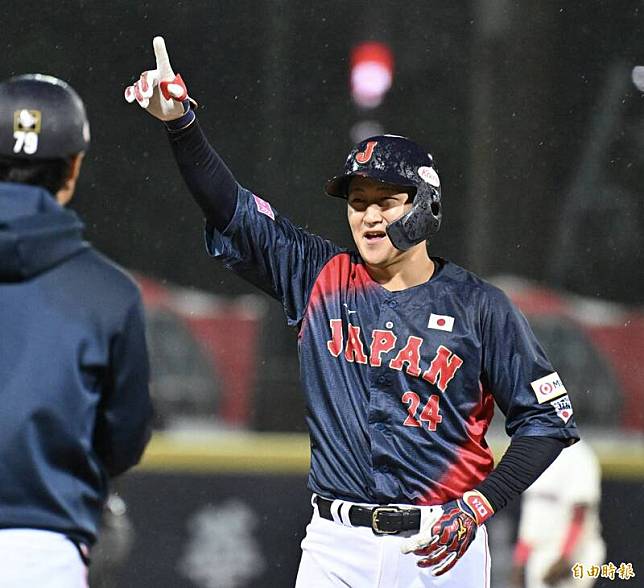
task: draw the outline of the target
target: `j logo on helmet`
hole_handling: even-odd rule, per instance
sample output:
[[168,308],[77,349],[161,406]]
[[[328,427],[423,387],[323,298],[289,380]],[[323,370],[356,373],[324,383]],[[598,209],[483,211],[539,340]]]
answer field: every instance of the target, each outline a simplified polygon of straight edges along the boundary
[[14,112],[14,138],[16,142],[13,149],[14,154],[22,151],[27,154],[31,154],[35,153],[38,147],[38,134],[40,134],[42,117],[40,111],[36,110],[23,109]]
[[355,161],[362,165],[368,163],[372,156],[376,145],[377,145],[377,141],[369,141],[365,148],[363,152],[358,152],[355,156]]

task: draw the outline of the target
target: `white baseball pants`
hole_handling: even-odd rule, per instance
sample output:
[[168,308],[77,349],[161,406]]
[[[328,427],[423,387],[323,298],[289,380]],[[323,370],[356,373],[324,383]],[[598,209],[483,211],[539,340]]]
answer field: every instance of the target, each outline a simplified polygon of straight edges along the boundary
[[[321,518],[315,506],[313,516],[301,545],[302,555],[295,588],[447,588],[490,588],[490,559],[485,526],[480,527],[474,541],[464,555],[450,571],[439,577],[431,575],[431,568],[419,568],[416,564],[420,558],[412,554],[402,554],[399,549],[404,540],[414,534],[409,532],[396,535],[375,536],[370,528],[348,526]],[[430,507],[420,507],[429,511]]]
[[48,588],[87,588],[87,569],[81,558],[75,545],[63,535],[54,532],[32,529],[0,529],[0,587],[5,588],[25,588],[29,587]]

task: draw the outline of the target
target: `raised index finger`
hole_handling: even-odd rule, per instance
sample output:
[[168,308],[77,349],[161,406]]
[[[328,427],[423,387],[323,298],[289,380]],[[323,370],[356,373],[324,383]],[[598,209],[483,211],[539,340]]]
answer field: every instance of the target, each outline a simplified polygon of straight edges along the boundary
[[153,45],[156,61],[156,67],[161,79],[174,77],[174,73],[171,66],[163,37],[158,36],[153,39]]

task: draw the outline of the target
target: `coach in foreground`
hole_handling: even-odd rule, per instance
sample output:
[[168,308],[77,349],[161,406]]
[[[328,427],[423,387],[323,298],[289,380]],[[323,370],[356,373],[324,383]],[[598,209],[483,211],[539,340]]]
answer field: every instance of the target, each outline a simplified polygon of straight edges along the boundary
[[89,127],[82,101],[70,86],[57,78],[37,74],[20,76],[0,83],[0,391],[3,405],[0,411],[0,587],[77,588],[87,586],[87,562],[107,496],[109,477],[118,475],[137,463],[149,438],[151,409],[148,387],[148,365],[141,299],[137,286],[122,270],[94,250],[82,237],[83,226],[76,214],[63,208],[73,196],[84,153],[89,145]]
[[[125,97],[166,123],[172,148],[186,183],[205,215],[208,253],[282,303],[289,324],[297,329],[303,391],[308,405],[307,421],[311,438],[311,467],[308,484],[313,494],[314,514],[303,543],[297,586],[303,588],[334,586],[483,588],[489,586],[489,560],[484,522],[536,479],[565,447],[578,439],[567,392],[524,319],[501,291],[451,262],[428,254],[427,238],[439,229],[442,214],[440,181],[431,155],[407,138],[388,135],[372,137],[358,144],[349,154],[343,172],[326,184],[327,194],[347,201],[347,215],[357,251],[348,251],[295,226],[264,200],[240,186],[201,132],[182,79],[172,71],[162,38],[154,39],[157,66],[125,90]],[[506,416],[506,428],[513,441],[496,470],[485,437],[496,402]]]

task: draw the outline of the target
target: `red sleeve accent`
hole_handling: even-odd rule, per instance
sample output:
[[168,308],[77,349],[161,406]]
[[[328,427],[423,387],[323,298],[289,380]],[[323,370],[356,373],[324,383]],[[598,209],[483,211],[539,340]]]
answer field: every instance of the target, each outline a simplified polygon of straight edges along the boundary
[[572,519],[563,543],[561,557],[565,559],[569,559],[576,546],[582,530],[587,508],[585,505],[576,505],[574,508]]
[[513,556],[513,560],[515,564],[520,567],[525,566],[528,559],[532,550],[532,546],[523,540],[519,539],[516,543]]

